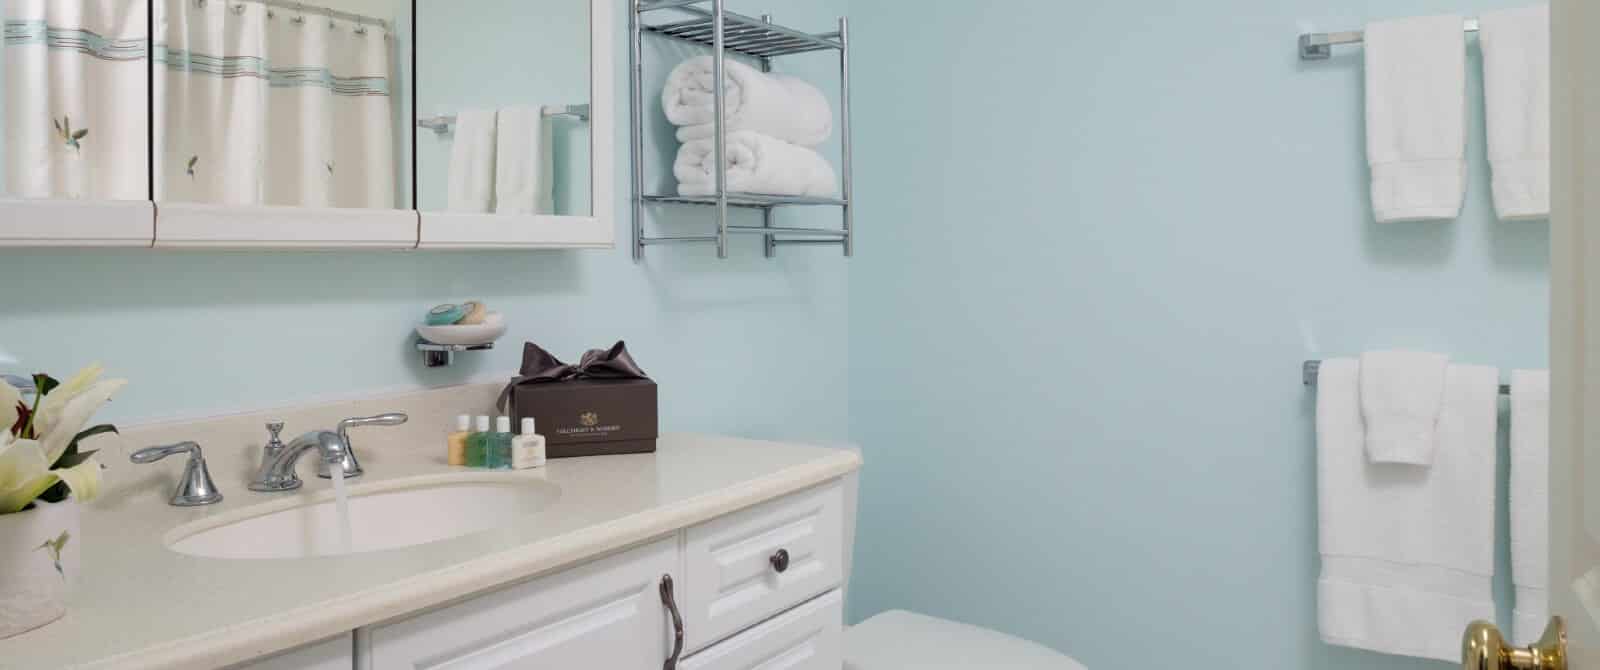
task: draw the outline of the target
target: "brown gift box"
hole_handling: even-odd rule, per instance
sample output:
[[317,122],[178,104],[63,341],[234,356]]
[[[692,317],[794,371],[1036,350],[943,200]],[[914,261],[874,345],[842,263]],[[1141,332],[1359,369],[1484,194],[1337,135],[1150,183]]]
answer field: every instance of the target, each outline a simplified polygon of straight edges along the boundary
[[627,353],[623,341],[612,348],[587,351],[578,365],[566,365],[532,342],[525,344],[521,375],[511,381],[501,395],[499,405],[512,416],[514,426],[520,425],[522,417],[534,417],[537,432],[546,438],[547,456],[553,458],[655,452],[658,433],[657,384],[649,379]]

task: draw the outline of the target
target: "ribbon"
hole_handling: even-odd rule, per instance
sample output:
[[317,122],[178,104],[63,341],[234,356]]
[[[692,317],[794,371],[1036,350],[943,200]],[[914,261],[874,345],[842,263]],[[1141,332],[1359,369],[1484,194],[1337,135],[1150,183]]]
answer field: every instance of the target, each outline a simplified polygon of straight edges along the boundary
[[520,374],[509,382],[500,395],[497,405],[503,411],[507,406],[513,389],[521,385],[561,382],[583,379],[604,380],[650,379],[626,350],[624,342],[620,340],[608,349],[592,349],[585,352],[578,363],[574,365],[564,363],[542,348],[531,342],[525,343]]

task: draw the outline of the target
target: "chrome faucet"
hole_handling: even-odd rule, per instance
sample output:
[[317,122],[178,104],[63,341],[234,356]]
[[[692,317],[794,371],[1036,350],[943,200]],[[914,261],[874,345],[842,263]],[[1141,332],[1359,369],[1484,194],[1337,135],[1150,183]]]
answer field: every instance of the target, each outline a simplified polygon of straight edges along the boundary
[[316,430],[305,433],[285,445],[277,438],[283,422],[271,422],[266,425],[272,438],[264,448],[260,467],[248,488],[255,491],[272,492],[296,490],[304,484],[295,471],[298,461],[308,450],[315,449],[319,452],[318,476],[329,479],[335,467],[342,469],[345,478],[359,477],[364,472],[355,456],[348,433],[348,428],[371,425],[399,425],[409,420],[405,413],[389,413],[371,417],[350,418],[339,422],[336,431]]
[[256,476],[248,486],[250,490],[265,492],[287,491],[300,488],[303,483],[294,470],[299,459],[305,452],[314,448],[318,450],[322,463],[342,463],[348,447],[336,432],[323,430],[309,431],[287,444],[274,449],[269,445]]

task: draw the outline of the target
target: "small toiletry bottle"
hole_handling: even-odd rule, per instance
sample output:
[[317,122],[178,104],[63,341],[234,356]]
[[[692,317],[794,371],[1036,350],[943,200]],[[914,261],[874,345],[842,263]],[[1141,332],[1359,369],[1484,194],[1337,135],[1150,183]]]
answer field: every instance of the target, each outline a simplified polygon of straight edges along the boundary
[[515,469],[527,469],[541,467],[546,463],[546,444],[545,437],[536,433],[535,419],[531,417],[524,417],[521,422],[521,434],[512,441],[512,461],[511,466]]
[[491,435],[489,416],[481,415],[475,418],[475,432],[468,437],[466,451],[466,464],[470,467],[485,467],[485,457],[487,444]]
[[513,438],[510,419],[506,416],[498,416],[496,423],[496,431],[486,443],[485,454],[485,467],[496,469],[509,469],[511,465],[511,446]]
[[448,464],[454,466],[466,465],[467,461],[466,456],[467,440],[471,433],[471,417],[467,415],[458,415],[457,420],[457,431],[449,434],[447,438],[448,452]]

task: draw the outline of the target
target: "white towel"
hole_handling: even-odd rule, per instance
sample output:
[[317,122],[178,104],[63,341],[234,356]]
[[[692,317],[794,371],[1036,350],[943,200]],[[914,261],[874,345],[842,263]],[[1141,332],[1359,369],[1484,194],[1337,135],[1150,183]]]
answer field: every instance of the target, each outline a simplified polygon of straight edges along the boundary
[[1368,459],[1374,463],[1398,463],[1416,465],[1431,465],[1437,443],[1436,428],[1440,416],[1448,357],[1438,354],[1414,352],[1382,351],[1364,353],[1360,359],[1361,408],[1366,430],[1365,442]]
[[1318,588],[1318,617],[1321,639],[1331,644],[1458,662],[1462,629],[1474,619],[1494,620],[1495,610],[1492,594],[1493,555],[1494,509],[1498,377],[1494,368],[1458,365],[1448,367],[1444,404],[1440,420],[1440,447],[1431,468],[1371,463],[1365,458],[1359,396],[1359,363],[1352,358],[1324,361],[1319,374],[1317,398],[1319,543],[1322,565]]
[[493,110],[461,110],[457,115],[453,132],[453,141],[448,180],[447,209],[452,212],[487,213],[493,211],[493,199],[495,183],[496,115]]
[[1436,16],[1369,23],[1365,29],[1366,113],[1367,153],[1371,171],[1371,195],[1376,219],[1381,222],[1454,218],[1459,214],[1465,192],[1466,99],[1464,18],[1460,16]]
[[499,110],[498,118],[495,181],[495,212],[509,214],[553,214],[554,187],[553,182],[554,168],[551,124],[546,121],[542,108],[528,107],[516,107]]
[[[837,194],[837,179],[832,165],[815,151],[760,134],[745,131],[729,134],[725,148],[727,168],[726,189],[731,192],[827,197]],[[681,146],[674,167],[674,174],[678,181],[680,195],[707,195],[715,193],[715,177],[714,140],[689,141]]]
[[1511,373],[1510,477],[1509,498],[1512,576],[1515,588],[1513,638],[1520,644],[1530,644],[1541,636],[1549,617],[1548,602],[1549,521],[1548,516],[1549,399],[1549,371],[1516,370]]
[[[831,136],[833,114],[826,97],[815,85],[791,76],[766,73],[728,57],[725,61],[725,113],[728,132],[753,131],[803,146],[818,146]],[[662,94],[663,108],[670,122],[681,127],[676,134],[680,142],[711,138],[714,132],[713,62],[709,55],[687,59],[671,71]]]
[[1488,157],[1493,171],[1492,188],[1495,209],[1502,220],[1546,219],[1550,211],[1550,37],[1548,5],[1527,8],[1488,12],[1480,16],[1480,44],[1483,60]]

